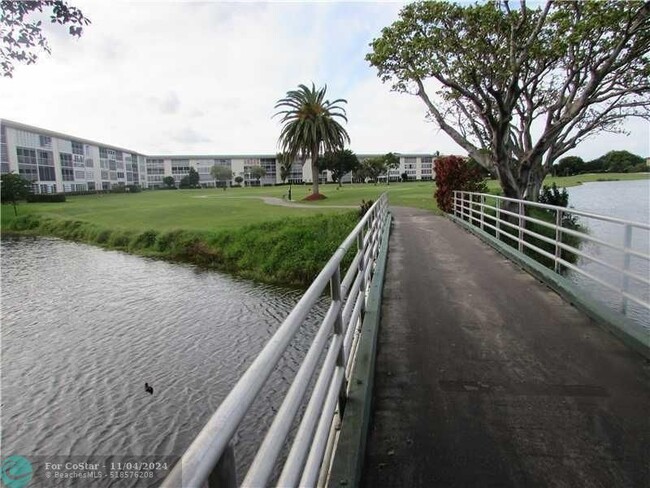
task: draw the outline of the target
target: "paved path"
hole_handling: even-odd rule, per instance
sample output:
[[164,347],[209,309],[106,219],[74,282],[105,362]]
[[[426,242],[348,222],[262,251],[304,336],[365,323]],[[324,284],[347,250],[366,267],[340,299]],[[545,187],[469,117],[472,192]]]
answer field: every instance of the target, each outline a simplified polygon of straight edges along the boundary
[[[350,205],[316,205],[304,204],[275,197],[253,196],[233,196],[235,197],[227,196],[228,197],[221,196],[216,198],[245,199],[262,199],[266,204],[271,205],[298,208],[308,208],[312,209],[333,208],[358,209],[358,206]],[[193,197],[194,198],[210,198],[209,194]]]
[[380,329],[373,409],[363,482],[366,487],[638,487],[650,488],[650,363],[605,332],[562,299],[474,237],[446,219],[420,210],[393,208],[395,223],[391,238]]

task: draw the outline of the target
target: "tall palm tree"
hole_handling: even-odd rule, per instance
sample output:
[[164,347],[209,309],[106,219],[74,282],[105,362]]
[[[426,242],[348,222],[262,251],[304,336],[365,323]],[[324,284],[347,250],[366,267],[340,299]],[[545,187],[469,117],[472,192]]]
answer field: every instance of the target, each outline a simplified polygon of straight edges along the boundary
[[298,89],[287,92],[286,98],[279,99],[274,108],[279,109],[274,116],[281,116],[282,128],[278,143],[282,151],[287,153],[292,159],[298,156],[302,158],[310,157],[313,178],[312,195],[319,195],[319,172],[317,162],[319,154],[343,149],[345,142],[350,142],[349,135],[336,119],[340,118],[347,122],[345,109],[338,104],[347,103],[345,99],[338,99],[331,102],[325,99],[327,85],[317,90],[312,82],[311,88],[301,84]]

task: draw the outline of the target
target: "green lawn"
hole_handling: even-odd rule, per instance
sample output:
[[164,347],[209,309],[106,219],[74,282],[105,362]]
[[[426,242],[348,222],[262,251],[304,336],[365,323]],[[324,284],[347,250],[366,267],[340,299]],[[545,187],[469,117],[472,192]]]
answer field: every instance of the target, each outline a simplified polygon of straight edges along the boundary
[[[103,228],[129,230],[153,229],[163,231],[175,229],[196,230],[217,230],[241,227],[245,225],[296,217],[345,212],[343,208],[327,208],[333,205],[343,205],[358,206],[362,200],[374,200],[384,192],[388,192],[391,205],[417,207],[437,212],[437,207],[433,198],[435,186],[432,182],[412,182],[384,184],[346,184],[339,188],[334,184],[322,185],[321,190],[328,198],[324,201],[305,203],[313,208],[296,208],[268,205],[259,198],[264,196],[282,198],[287,192],[288,186],[253,188],[234,188],[224,191],[219,189],[166,191],[162,190],[146,191],[135,194],[116,194],[72,196],[64,203],[19,204],[19,215],[36,214],[46,217],[86,221]],[[606,179],[632,179],[649,178],[648,174],[593,174],[547,179],[547,183],[555,182],[560,186],[572,186],[585,182]],[[293,185],[293,199],[298,202],[310,193],[310,185]],[[13,219],[13,209],[5,204],[2,208],[2,227],[6,229],[8,222]],[[489,191],[496,192],[499,188],[498,181],[488,181]]]

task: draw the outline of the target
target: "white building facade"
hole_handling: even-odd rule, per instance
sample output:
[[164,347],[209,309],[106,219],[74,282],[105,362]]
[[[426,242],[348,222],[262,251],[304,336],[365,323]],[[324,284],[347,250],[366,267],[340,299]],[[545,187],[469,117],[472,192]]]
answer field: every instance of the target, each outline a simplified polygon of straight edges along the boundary
[[[198,173],[201,186],[210,187],[219,186],[211,174],[211,168],[216,165],[225,166],[232,172],[231,185],[241,178],[242,184],[249,186],[281,184],[280,163],[274,154],[236,155],[192,155],[180,156],[160,155],[148,156],[136,151],[80,138],[0,118],[0,173],[16,172],[31,182],[34,193],[82,192],[113,189],[122,186],[138,185],[142,188],[155,188],[164,186],[163,178],[173,176],[176,185],[194,168]],[[380,178],[398,181],[405,172],[409,180],[431,180],[434,176],[433,164],[435,156],[431,154],[399,154],[400,166]],[[295,160],[288,181],[295,183],[312,183],[312,175],[310,159],[303,163]],[[266,173],[264,177],[256,179],[251,168],[262,166]],[[328,171],[320,173],[321,182],[332,181]],[[343,182],[352,182],[352,174],[342,177]],[[363,154],[358,156],[360,160],[378,155]]]

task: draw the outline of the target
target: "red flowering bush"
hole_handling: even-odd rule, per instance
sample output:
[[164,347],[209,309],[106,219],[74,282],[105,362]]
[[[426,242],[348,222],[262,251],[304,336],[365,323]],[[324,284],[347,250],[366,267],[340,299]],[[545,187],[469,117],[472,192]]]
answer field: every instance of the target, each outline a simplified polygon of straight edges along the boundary
[[435,179],[437,188],[435,192],[435,198],[439,208],[445,212],[449,213],[453,211],[453,191],[487,192],[487,187],[477,167],[471,167],[465,159],[455,156],[445,156],[447,157],[438,158],[435,163]]

